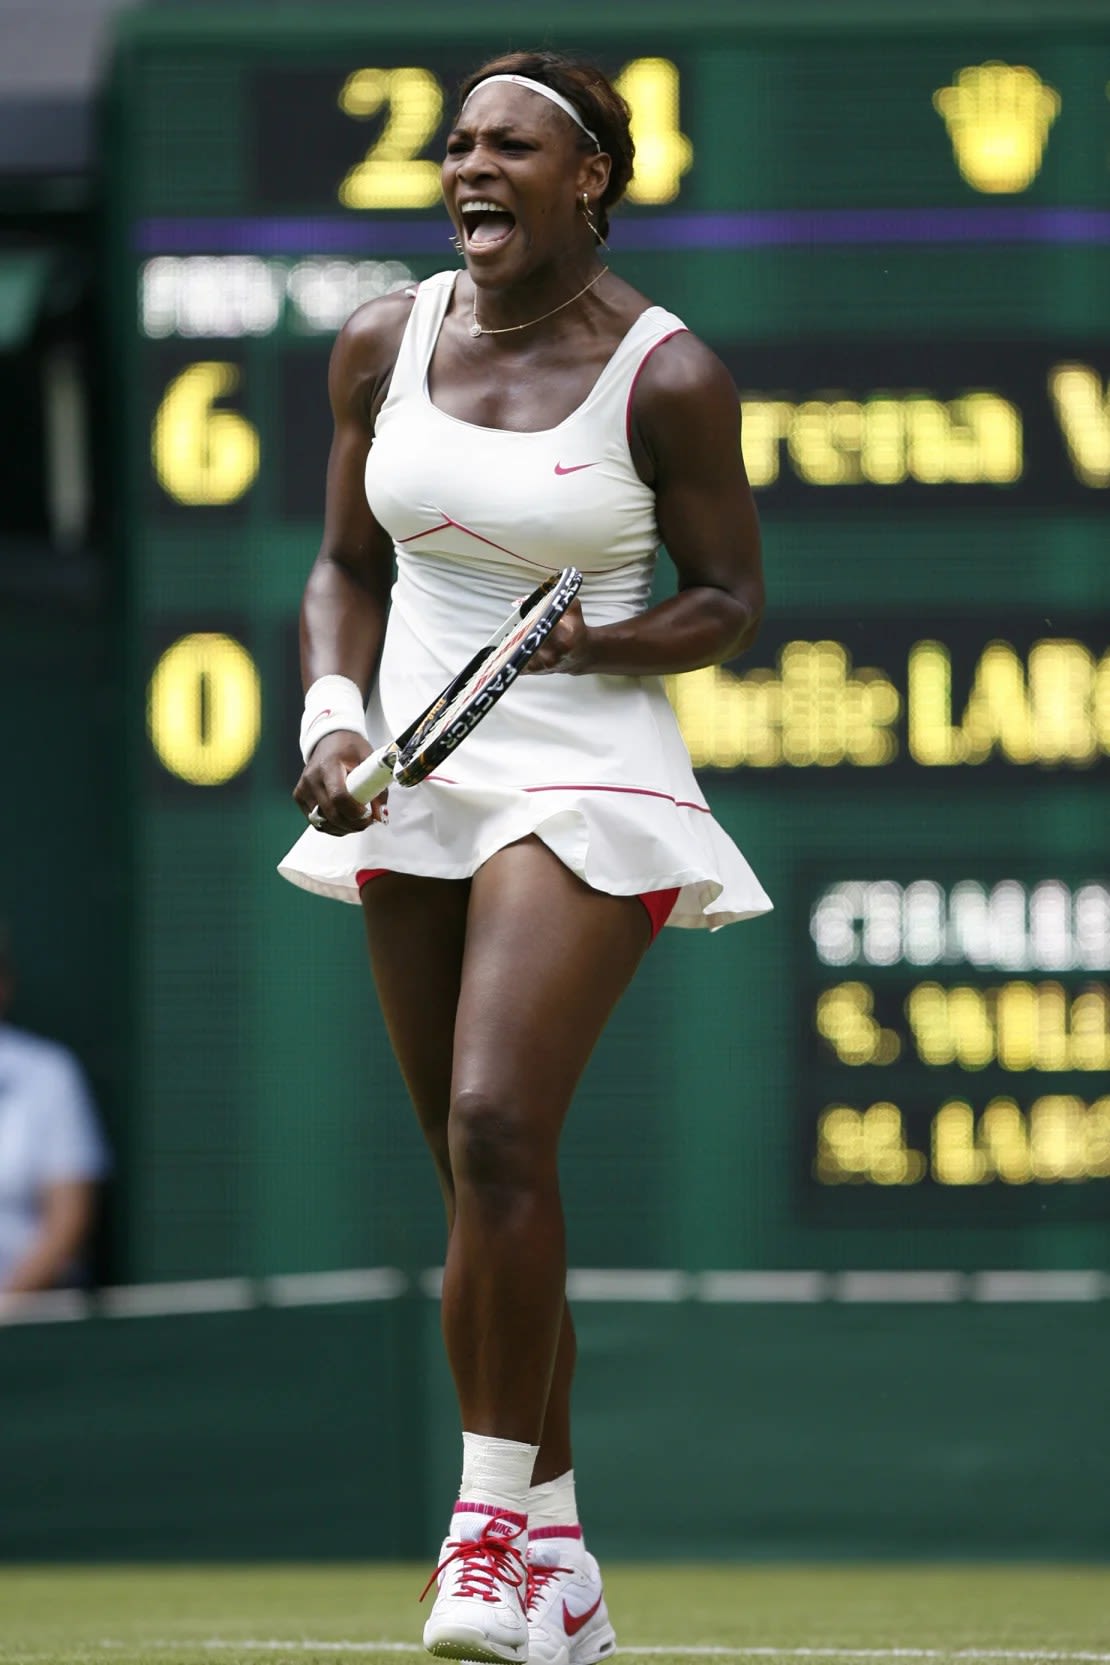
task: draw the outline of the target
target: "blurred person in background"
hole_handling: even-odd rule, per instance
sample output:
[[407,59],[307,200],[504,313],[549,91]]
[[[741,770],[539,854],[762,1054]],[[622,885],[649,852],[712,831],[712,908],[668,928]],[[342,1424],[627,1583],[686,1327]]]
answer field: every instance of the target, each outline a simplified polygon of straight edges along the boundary
[[86,1078],[75,1056],[62,1045],[12,1026],[6,1020],[16,984],[9,935],[0,921],[0,1318],[17,1309],[25,1296],[85,1283],[87,1276],[85,1257],[95,1221],[98,1185],[110,1169],[110,1154],[102,1133]]

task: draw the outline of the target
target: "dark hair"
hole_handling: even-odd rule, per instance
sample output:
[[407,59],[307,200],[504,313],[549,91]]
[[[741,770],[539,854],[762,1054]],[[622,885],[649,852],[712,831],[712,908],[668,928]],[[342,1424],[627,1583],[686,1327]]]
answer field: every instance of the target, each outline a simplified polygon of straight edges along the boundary
[[[494,74],[519,74],[553,88],[576,107],[587,127],[597,134],[601,150],[612,158],[609,180],[598,205],[598,229],[603,238],[609,230],[608,209],[621,200],[632,177],[635,149],[631,135],[629,107],[601,70],[587,61],[573,59],[551,51],[514,51],[486,63],[463,83],[459,97],[459,108],[480,83]],[[592,151],[592,142],[586,133],[576,129],[580,149]]]

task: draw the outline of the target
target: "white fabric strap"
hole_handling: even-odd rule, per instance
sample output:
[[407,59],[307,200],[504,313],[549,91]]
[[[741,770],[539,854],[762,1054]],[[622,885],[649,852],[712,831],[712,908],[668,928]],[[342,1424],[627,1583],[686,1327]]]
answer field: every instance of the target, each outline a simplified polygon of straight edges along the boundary
[[356,733],[368,741],[363,696],[358,686],[352,679],[339,675],[326,675],[317,679],[307,691],[300,729],[300,747],[303,760],[307,763],[314,747],[325,735],[342,730]]
[[539,1446],[463,1431],[463,1467],[459,1495],[460,1504],[479,1503],[509,1509],[526,1517],[531,1476]]
[[577,1508],[574,1473],[572,1469],[550,1481],[531,1486],[528,1495],[528,1517],[530,1533],[539,1528],[556,1529],[580,1526]]
[[498,73],[485,78],[471,92],[462,107],[464,109],[471,96],[481,88],[499,82],[511,83],[520,86],[539,94],[558,106],[591,138],[600,153],[601,147],[597,135],[587,127],[581,116],[571,102],[556,90],[536,80],[513,73]]

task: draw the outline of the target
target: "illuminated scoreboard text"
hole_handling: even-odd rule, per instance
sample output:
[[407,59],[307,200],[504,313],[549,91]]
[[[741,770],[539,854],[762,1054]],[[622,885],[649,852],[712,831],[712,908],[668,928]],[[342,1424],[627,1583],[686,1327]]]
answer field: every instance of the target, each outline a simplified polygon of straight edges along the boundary
[[[738,437],[763,524],[769,607],[759,638],[741,660],[668,679],[668,693],[713,810],[767,886],[776,910],[668,974],[665,943],[614,1020],[617,1047],[642,998],[656,1015],[635,1042],[649,1066],[642,1115],[666,1131],[680,1098],[692,1148],[715,1158],[686,1191],[727,1183],[682,1229],[666,1217],[645,1228],[645,1244],[703,1240],[701,1265],[949,1265],[948,1225],[967,1264],[1022,1264],[1031,1233],[1054,1265],[1091,1259],[1110,1198],[1109,654],[1106,514],[1110,484],[1109,27],[941,21],[910,5],[887,24],[747,28],[694,0],[652,30],[623,6],[600,0],[588,17],[553,15],[550,40],[601,62],[629,104],[638,162],[632,190],[612,216],[610,263],[626,280],[677,314],[720,355],[738,391]],[[440,198],[440,162],[462,79],[510,43],[462,7],[432,37],[394,17],[339,7],[278,9],[250,25],[231,8],[139,8],[124,13],[113,80],[109,185],[115,344],[120,383],[118,498],[126,555],[133,806],[139,1093],[160,1109],[131,1168],[157,1222],[172,1191],[178,1218],[198,1221],[189,1258],[138,1253],[136,1276],[209,1275],[238,1265],[233,1215],[212,1227],[211,1170],[233,1175],[246,1147],[273,1199],[271,1239],[287,1253],[293,1159],[318,1082],[300,1004],[313,991],[335,1069],[364,1074],[343,926],[272,876],[297,831],[298,604],[319,540],[330,432],[326,368],[333,338],[356,307],[457,264]],[[588,1265],[625,1264],[608,1207],[582,1248]],[[346,1232],[367,1265],[394,1263],[353,1204]],[[626,1176],[628,1197],[654,1196],[649,1139]],[[619,1071],[601,1062],[606,1113],[623,1102]],[[328,941],[306,980],[295,953]],[[438,1220],[413,1253],[435,1263]],[[334,1244],[312,1264],[342,1264]],[[679,1207],[666,1183],[657,1211]]]
[[819,980],[808,1012],[806,1106],[812,1176],[819,1186],[1028,1186],[1110,1181],[1110,891],[1105,882],[938,880],[915,878],[838,881],[823,887],[812,907],[809,931]]

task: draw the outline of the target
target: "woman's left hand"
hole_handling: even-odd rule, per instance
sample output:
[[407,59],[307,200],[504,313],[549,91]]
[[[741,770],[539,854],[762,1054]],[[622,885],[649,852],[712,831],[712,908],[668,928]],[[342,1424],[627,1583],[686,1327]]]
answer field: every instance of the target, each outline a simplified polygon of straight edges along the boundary
[[539,674],[554,673],[581,674],[590,670],[592,662],[592,634],[584,618],[579,600],[574,600],[557,622],[544,642],[528,662],[523,674]]

